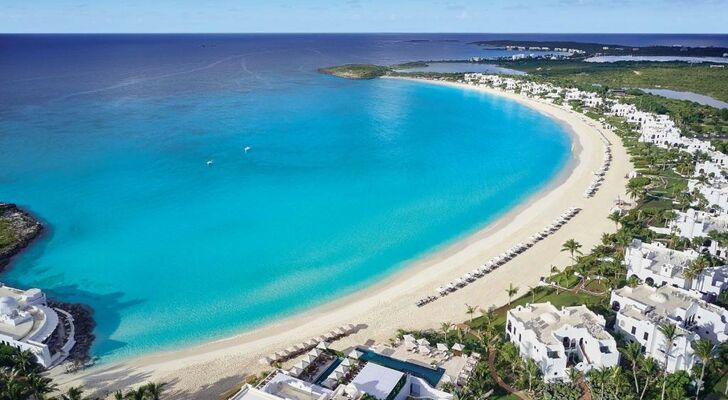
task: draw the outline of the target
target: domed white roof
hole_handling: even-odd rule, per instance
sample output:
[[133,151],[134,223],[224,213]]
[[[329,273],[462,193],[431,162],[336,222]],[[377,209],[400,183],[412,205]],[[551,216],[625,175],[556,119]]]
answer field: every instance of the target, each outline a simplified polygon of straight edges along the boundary
[[0,315],[11,315],[14,311],[18,310],[19,305],[16,299],[11,297],[6,296],[2,296],[0,299]]

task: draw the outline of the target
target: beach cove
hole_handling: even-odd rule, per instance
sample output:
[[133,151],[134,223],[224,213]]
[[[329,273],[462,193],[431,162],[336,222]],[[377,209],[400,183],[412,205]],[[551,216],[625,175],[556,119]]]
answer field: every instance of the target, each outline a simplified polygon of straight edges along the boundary
[[[56,380],[67,385],[82,383],[87,388],[103,393],[118,385],[127,385],[152,380],[169,382],[180,397],[215,398],[248,375],[264,369],[257,361],[262,356],[348,323],[361,324],[367,327],[356,334],[334,344],[334,348],[341,349],[371,340],[384,341],[393,336],[398,328],[414,329],[435,328],[443,321],[460,321],[466,319],[465,303],[485,307],[506,303],[505,287],[512,283],[524,292],[548,272],[552,264],[562,267],[569,261],[568,255],[560,251],[563,241],[574,238],[588,248],[598,243],[602,233],[615,230],[613,223],[606,218],[618,196],[624,197],[625,176],[631,171],[628,159],[617,137],[609,131],[594,127],[595,123],[576,113],[557,106],[511,93],[440,82],[427,82],[418,84],[438,84],[503,98],[520,103],[566,125],[573,135],[572,162],[551,184],[532,195],[517,207],[477,232],[417,261],[379,283],[360,291],[292,317],[277,321],[233,337],[179,350],[148,355],[117,364],[93,368],[75,375],[58,375]],[[582,207],[582,212],[560,230],[503,267],[459,291],[421,308],[415,307],[414,300],[434,293],[434,288],[461,275],[526,238],[571,206]],[[592,173],[601,167],[603,143],[601,134],[612,143],[613,166],[606,174],[604,184],[594,197],[585,200],[583,193],[594,177]]]

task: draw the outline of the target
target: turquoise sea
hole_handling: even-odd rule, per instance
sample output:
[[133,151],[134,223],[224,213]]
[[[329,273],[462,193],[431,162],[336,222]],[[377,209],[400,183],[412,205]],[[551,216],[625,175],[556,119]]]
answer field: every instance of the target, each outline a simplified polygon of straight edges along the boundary
[[[62,300],[87,303],[95,309],[98,326],[94,353],[104,361],[220,338],[261,323],[303,310],[363,288],[406,266],[408,262],[479,229],[547,185],[570,161],[571,140],[560,124],[512,101],[453,88],[395,80],[350,81],[316,73],[319,66],[359,60],[400,61],[471,55],[479,51],[463,43],[437,42],[423,49],[412,43],[374,37],[364,44],[344,38],[333,44],[326,38],[306,38],[304,43],[283,37],[259,39],[205,38],[117,38],[35,38],[1,50],[14,58],[0,57],[0,164],[0,200],[22,204],[46,222],[47,234],[12,264],[0,279],[12,285],[40,287]],[[44,52],[47,62],[33,63],[32,51]]]

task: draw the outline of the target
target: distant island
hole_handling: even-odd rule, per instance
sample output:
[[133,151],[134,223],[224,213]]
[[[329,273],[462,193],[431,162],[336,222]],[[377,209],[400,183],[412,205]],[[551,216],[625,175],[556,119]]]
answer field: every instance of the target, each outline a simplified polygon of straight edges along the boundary
[[728,52],[728,48],[720,47],[701,47],[675,46],[631,46],[595,43],[585,43],[569,41],[531,41],[509,40],[489,40],[472,42],[472,44],[486,47],[519,50],[552,51],[567,51],[573,53],[573,57],[612,56],[672,56],[695,57],[724,57]]
[[347,64],[345,65],[321,68],[320,67],[319,72],[339,77],[350,79],[372,79],[386,75],[392,71],[390,67],[368,64]]

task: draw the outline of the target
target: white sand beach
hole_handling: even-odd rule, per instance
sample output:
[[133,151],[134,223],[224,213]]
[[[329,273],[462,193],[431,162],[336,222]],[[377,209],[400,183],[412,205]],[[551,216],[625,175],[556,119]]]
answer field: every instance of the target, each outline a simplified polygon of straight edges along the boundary
[[[427,81],[433,84],[449,85],[509,98],[565,123],[573,133],[573,161],[568,169],[547,188],[533,196],[526,202],[475,234],[421,259],[378,284],[320,307],[230,338],[174,351],[147,355],[118,364],[98,366],[69,375],[60,368],[52,372],[54,380],[62,386],[83,385],[90,394],[103,395],[117,389],[151,381],[168,382],[169,398],[216,399],[242,381],[247,376],[261,371],[265,368],[257,362],[260,357],[327,332],[333,328],[347,324],[365,324],[366,328],[332,345],[339,349],[369,341],[386,341],[400,328],[415,329],[438,328],[442,321],[460,322],[466,319],[465,303],[483,308],[507,303],[506,289],[511,282],[523,293],[549,273],[551,264],[562,268],[570,263],[569,255],[561,251],[562,242],[572,238],[580,242],[587,251],[599,242],[603,232],[614,232],[615,226],[607,217],[618,196],[625,198],[626,175],[633,169],[619,138],[610,131],[596,128],[596,123],[577,113],[555,105],[516,94],[458,84]],[[561,229],[500,268],[460,290],[421,308],[415,306],[416,299],[435,294],[434,289],[470,271],[546,226],[566,209],[573,206],[582,207],[582,211]],[[583,195],[603,161],[602,133],[612,144],[613,161],[601,188],[594,197],[586,199]]]

